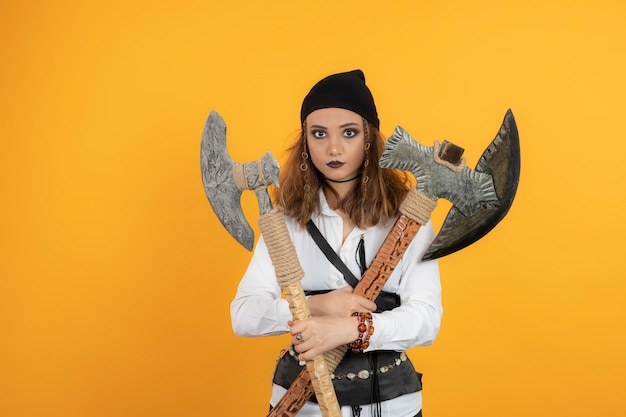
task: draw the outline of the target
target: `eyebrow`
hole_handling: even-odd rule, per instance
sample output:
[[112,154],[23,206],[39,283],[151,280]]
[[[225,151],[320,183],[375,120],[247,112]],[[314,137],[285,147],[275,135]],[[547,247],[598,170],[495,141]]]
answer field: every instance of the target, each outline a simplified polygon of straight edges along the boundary
[[[355,122],[349,122],[339,126],[339,128],[343,128],[351,126],[359,126],[359,124]],[[308,127],[310,128],[327,129],[327,127],[326,126],[318,125],[312,125]]]

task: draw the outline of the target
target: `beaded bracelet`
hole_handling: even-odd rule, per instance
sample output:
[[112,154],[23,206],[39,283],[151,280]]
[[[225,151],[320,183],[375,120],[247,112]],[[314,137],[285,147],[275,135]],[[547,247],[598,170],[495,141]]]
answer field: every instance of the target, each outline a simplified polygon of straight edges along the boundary
[[367,312],[363,313],[354,313],[351,315],[358,317],[359,321],[357,329],[359,334],[356,340],[348,344],[348,347],[355,353],[361,353],[369,347],[369,340],[371,336],[374,332],[374,328],[371,313]]

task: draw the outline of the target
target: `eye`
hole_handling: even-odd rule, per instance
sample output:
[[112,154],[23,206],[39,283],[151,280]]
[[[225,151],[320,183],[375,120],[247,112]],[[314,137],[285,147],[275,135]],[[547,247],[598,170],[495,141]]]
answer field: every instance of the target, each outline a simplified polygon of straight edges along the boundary
[[344,132],[344,136],[350,138],[354,137],[360,132],[356,129],[350,128],[351,129],[346,129]]
[[310,133],[312,133],[313,137],[318,138],[323,138],[326,136],[326,132],[322,130],[314,130]]

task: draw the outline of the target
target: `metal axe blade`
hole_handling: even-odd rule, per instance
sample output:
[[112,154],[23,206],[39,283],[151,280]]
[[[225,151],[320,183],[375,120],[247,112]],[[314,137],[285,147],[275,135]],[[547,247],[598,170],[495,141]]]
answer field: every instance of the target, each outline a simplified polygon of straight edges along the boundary
[[492,230],[508,211],[515,195],[519,179],[520,163],[519,140],[517,128],[510,108],[506,114],[499,132],[484,152],[475,170],[471,170],[463,165],[456,166],[437,159],[434,147],[427,147],[417,143],[402,127],[397,127],[387,142],[379,163],[383,168],[399,169],[411,171],[417,180],[416,189],[433,201],[444,198],[452,202],[453,206],[448,214],[440,231],[423,257],[422,260],[435,259],[453,253],[475,242]]
[[490,232],[507,214],[513,202],[519,182],[521,162],[519,137],[516,123],[512,111],[509,109],[496,136],[483,153],[474,171],[487,174],[492,177],[498,201],[498,205],[490,205],[471,216],[464,215],[458,207],[453,206],[447,215],[438,234],[424,255],[423,260],[436,259],[451,254],[472,244]]
[[211,111],[204,128],[201,144],[200,160],[202,179],[206,195],[213,210],[227,231],[243,246],[249,251],[253,250],[255,236],[253,230],[243,214],[240,198],[243,190],[250,189],[255,191],[262,216],[271,209],[271,201],[266,188],[269,183],[278,184],[278,163],[268,151],[265,156],[255,162],[240,164],[233,162],[228,153],[226,145],[226,124],[217,112]]
[[474,171],[464,166],[459,166],[456,171],[436,161],[434,147],[427,147],[420,144],[411,137],[402,127],[398,126],[391,137],[387,141],[380,162],[381,167],[411,171],[415,177],[417,182],[416,189],[435,202],[441,197],[451,202],[465,214],[470,216],[482,210],[485,204],[496,204],[498,200],[495,190],[492,177],[486,174]]

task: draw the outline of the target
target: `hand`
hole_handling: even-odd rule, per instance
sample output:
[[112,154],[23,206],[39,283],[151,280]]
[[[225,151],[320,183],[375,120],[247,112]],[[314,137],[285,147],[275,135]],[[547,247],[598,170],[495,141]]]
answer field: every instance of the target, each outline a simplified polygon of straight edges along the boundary
[[344,317],[327,317],[313,317],[295,322],[291,321],[288,322],[292,339],[295,349],[299,354],[299,360],[310,360],[317,356],[333,349],[338,346],[352,342],[358,337],[358,321],[354,316]]
[[361,296],[354,294],[352,288],[348,286],[322,294],[315,295],[308,297],[307,303],[312,316],[317,317],[321,316],[348,317],[357,312],[373,312],[377,309],[375,303]]

